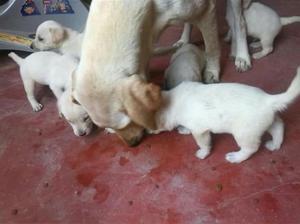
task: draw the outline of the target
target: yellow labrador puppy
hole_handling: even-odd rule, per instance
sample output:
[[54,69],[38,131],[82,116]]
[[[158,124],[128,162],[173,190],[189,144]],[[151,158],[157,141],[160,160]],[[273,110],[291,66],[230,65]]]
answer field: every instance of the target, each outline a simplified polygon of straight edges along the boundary
[[123,0],[93,0],[91,6],[82,45],[81,61],[73,77],[73,96],[86,110],[95,124],[101,127],[113,128],[119,136],[131,146],[137,145],[142,138],[144,128],[155,129],[155,113],[160,106],[161,98],[160,88],[156,85],[147,83],[147,66],[153,50],[153,43],[167,26],[179,23],[188,22],[198,27],[202,32],[204,38],[207,57],[206,70],[204,74],[207,80],[218,81],[219,77],[219,64],[220,50],[219,46],[215,10],[216,0],[145,0],[141,1]]

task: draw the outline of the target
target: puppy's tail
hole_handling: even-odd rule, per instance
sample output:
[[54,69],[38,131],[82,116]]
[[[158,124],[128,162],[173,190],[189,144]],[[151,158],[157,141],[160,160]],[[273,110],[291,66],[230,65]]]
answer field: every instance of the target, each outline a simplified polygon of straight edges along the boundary
[[20,57],[16,54],[13,52],[11,52],[7,55],[14,60],[19,66],[21,65],[24,59]]
[[300,16],[293,16],[291,17],[281,17],[280,19],[281,23],[283,26],[291,24],[296,22],[300,22]]
[[297,73],[286,92],[272,96],[271,105],[274,109],[274,111],[281,111],[285,110],[288,106],[290,104],[300,95],[300,65],[297,69]]

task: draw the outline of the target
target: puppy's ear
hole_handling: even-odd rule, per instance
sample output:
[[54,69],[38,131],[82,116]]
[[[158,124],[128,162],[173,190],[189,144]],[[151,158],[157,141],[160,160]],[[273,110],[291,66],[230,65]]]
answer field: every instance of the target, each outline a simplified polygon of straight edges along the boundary
[[131,77],[128,79],[132,79],[123,86],[123,90],[121,92],[124,106],[125,110],[131,119],[137,124],[141,126],[152,130],[156,129],[155,113],[159,108],[161,104],[161,92],[160,87],[154,84],[150,83],[146,83],[138,78],[136,77]]
[[56,44],[60,43],[65,37],[66,34],[64,29],[59,27],[55,28],[49,28],[49,30],[52,36],[52,42]]

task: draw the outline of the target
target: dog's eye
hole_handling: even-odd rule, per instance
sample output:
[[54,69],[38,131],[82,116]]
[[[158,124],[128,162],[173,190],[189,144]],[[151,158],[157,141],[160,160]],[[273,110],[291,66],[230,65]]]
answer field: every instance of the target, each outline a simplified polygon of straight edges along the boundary
[[44,38],[43,38],[39,36],[38,35],[38,40],[42,42],[43,40],[44,42]]

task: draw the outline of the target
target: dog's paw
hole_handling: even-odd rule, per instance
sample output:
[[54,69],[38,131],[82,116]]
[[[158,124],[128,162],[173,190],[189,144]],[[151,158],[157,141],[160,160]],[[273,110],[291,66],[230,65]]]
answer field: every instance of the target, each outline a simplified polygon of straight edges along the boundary
[[106,134],[112,134],[116,133],[113,129],[109,128],[105,128],[104,131]]
[[204,159],[210,154],[210,150],[206,149],[198,149],[196,153],[196,157],[200,159]]
[[231,31],[229,30],[224,37],[223,40],[228,43],[231,42],[232,37],[231,36]]
[[188,129],[182,126],[179,126],[177,129],[178,133],[183,135],[187,135],[191,134],[191,131]]
[[218,77],[217,79],[218,75],[219,74],[215,74],[214,72],[209,71],[205,71],[204,74],[204,81],[203,79],[204,83],[210,84],[213,83],[218,83],[219,81]]
[[187,43],[183,40],[179,40],[171,46],[175,47],[177,49],[181,47],[185,44]]
[[250,60],[248,61],[242,58],[236,57],[235,62],[236,70],[239,72],[244,72],[250,69],[251,68],[251,64]]
[[269,140],[271,141],[267,141],[265,144],[265,146],[268,150],[272,151],[275,151],[280,149],[280,146],[274,144],[273,140]]
[[32,108],[34,112],[37,112],[42,110],[43,106],[43,105],[39,103],[34,103],[36,104],[32,105]]
[[239,153],[237,152],[229,152],[231,153],[227,153],[225,158],[226,158],[227,161],[231,163],[239,163],[243,161],[243,159],[241,159]]

